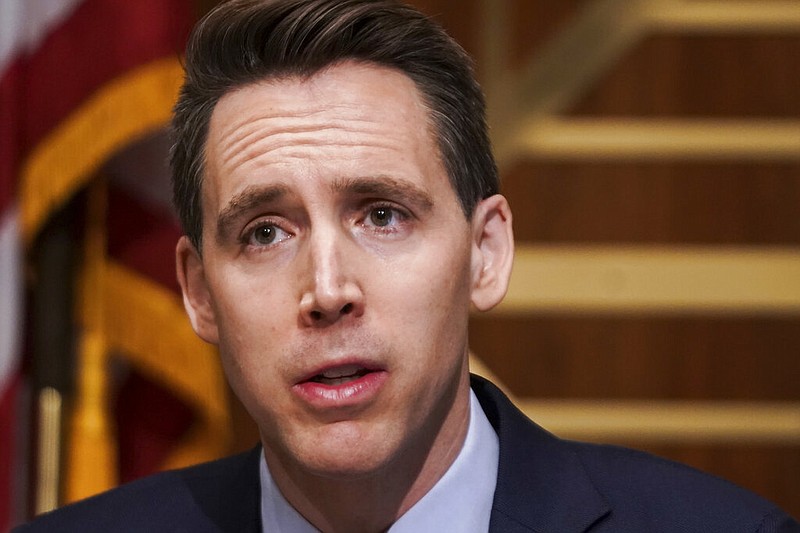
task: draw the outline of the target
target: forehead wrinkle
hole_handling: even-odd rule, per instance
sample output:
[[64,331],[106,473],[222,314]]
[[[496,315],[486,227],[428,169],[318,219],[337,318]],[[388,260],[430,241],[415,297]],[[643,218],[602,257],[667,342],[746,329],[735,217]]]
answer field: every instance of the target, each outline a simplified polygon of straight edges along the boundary
[[[311,131],[315,129],[323,130],[333,128],[339,128],[343,130],[354,129],[345,127],[348,123],[355,124],[375,124],[374,120],[348,114],[347,110],[358,109],[359,105],[343,104],[325,105],[312,110],[307,107],[295,108],[286,111],[270,113],[266,112],[261,116],[255,116],[246,114],[239,120],[234,122],[220,132],[219,136],[223,149],[221,154],[223,159],[227,158],[230,151],[234,151],[243,144],[247,143],[252,136],[257,135],[263,130],[265,136],[282,131]],[[286,125],[287,121],[294,121],[298,125]],[[279,122],[271,127],[263,123]],[[312,120],[318,115],[322,115],[321,119],[317,121]],[[340,110],[346,111],[341,116],[335,113]]]
[[[282,113],[267,113],[262,116],[256,117],[244,113],[240,119],[221,131],[219,137],[222,139],[230,140],[225,144],[226,148],[237,145],[247,140],[248,137],[259,132],[263,124],[276,121],[289,120],[299,120],[306,119],[320,113],[325,110],[309,110],[305,109]],[[269,126],[263,129],[270,131]]]
[[274,114],[258,118],[246,117],[222,131],[219,136],[221,148],[220,153],[222,161],[226,161],[234,154],[241,152],[247,145],[252,144],[252,139],[269,137],[279,131],[290,129],[288,127],[268,126],[264,126],[264,122],[268,124],[277,120],[284,120],[295,118],[295,115]]
[[[239,141],[225,148],[222,154],[222,164],[232,170],[237,168],[249,161],[256,159],[267,154],[287,148],[291,149],[296,148],[301,150],[305,147],[321,147],[325,146],[350,148],[366,146],[384,148],[396,147],[397,143],[387,136],[382,134],[378,128],[349,128],[342,125],[299,125],[295,126],[277,128],[273,131],[264,132],[260,136],[256,130]],[[320,135],[326,132],[337,133],[353,133],[357,135],[342,138],[338,135]],[[371,120],[362,122],[372,124]],[[366,139],[362,134],[367,134]]]
[[283,198],[289,194],[289,188],[282,184],[274,184],[276,185],[260,186],[252,185],[247,187],[243,190],[232,197],[220,212],[217,218],[217,235],[222,241],[230,234],[237,218],[240,214],[248,211],[260,205],[275,202]]

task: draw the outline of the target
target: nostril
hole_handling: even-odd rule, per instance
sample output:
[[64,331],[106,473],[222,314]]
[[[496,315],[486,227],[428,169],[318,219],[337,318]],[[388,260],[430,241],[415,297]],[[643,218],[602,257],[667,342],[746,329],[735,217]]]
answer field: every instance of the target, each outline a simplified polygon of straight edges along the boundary
[[341,314],[348,314],[352,312],[353,308],[353,304],[351,303],[347,303],[341,308],[340,313]]
[[318,321],[322,318],[322,314],[320,311],[314,310],[315,311],[311,311],[310,315],[311,317],[314,321]]

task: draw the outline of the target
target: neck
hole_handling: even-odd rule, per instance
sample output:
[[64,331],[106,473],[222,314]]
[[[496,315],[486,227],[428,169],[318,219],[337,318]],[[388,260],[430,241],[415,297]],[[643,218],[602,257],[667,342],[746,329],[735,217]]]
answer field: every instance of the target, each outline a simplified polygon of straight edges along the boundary
[[325,533],[354,532],[372,533],[385,531],[429,491],[451,466],[462,448],[469,425],[469,378],[467,374],[458,386],[443,422],[436,428],[425,428],[431,437],[399,451],[390,462],[377,471],[357,476],[325,476],[309,472],[293,462],[284,460],[264,447],[265,457],[273,479],[286,500],[315,527]]

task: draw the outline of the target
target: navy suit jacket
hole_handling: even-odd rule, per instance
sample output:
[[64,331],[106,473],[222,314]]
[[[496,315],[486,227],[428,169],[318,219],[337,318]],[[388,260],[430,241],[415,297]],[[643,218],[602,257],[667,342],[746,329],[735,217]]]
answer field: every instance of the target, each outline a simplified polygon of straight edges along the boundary
[[[745,532],[800,532],[800,525],[771,503],[739,487],[690,468],[629,449],[565,441],[555,437],[527,419],[492,383],[473,375],[471,385],[499,438],[499,471],[490,524],[491,533],[666,532],[730,533]],[[157,474],[39,517],[33,523],[19,528],[18,533],[50,532],[101,533],[124,532],[260,532],[259,447],[247,453],[181,470]]]

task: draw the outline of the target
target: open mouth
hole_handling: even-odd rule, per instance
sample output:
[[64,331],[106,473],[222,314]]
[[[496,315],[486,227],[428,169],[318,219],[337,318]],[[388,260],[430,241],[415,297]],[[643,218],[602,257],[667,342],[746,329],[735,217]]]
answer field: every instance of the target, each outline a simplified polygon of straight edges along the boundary
[[344,408],[350,409],[368,407],[377,398],[387,381],[389,373],[385,368],[370,365],[363,362],[353,361],[348,363],[333,363],[310,372],[306,377],[295,384],[292,389],[298,395],[299,399],[312,409],[317,409],[323,412],[330,411],[340,413],[339,409]]
[[356,365],[347,365],[341,367],[333,368],[312,376],[309,381],[330,386],[335,386],[348,383],[359,379],[373,372],[374,370]]

